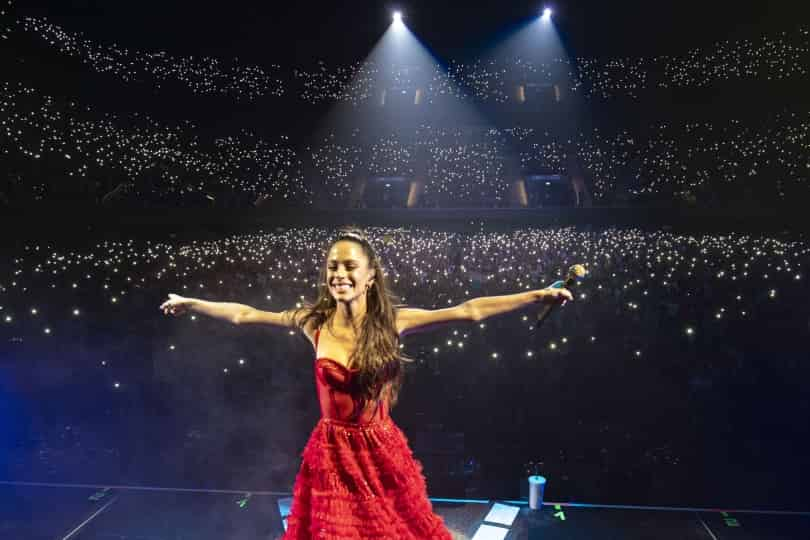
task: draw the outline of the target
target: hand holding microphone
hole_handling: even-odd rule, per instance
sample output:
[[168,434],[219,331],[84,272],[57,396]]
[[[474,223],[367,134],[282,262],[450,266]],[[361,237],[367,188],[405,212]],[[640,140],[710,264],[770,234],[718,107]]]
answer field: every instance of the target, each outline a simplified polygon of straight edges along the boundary
[[540,302],[546,306],[544,307],[552,307],[555,305],[565,305],[566,302],[573,301],[573,294],[568,289],[564,288],[564,281],[557,281],[550,286],[542,290],[542,295]]
[[576,264],[571,267],[565,280],[556,281],[550,286],[543,290],[547,293],[542,298],[542,302],[545,304],[538,314],[536,328],[539,328],[542,323],[556,305],[560,304],[564,305],[566,301],[573,301],[573,296],[569,289],[579,279],[584,277],[588,272],[582,264]]

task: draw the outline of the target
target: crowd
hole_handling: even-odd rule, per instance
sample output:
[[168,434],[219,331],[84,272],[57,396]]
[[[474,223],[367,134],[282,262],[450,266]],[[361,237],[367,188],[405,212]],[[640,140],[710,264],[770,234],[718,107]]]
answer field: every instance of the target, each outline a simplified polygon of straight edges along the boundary
[[437,64],[429,68],[397,65],[378,65],[371,61],[358,61],[341,67],[320,62],[311,67],[284,67],[275,64],[260,66],[243,64],[238,59],[226,60],[208,57],[179,57],[163,51],[140,51],[117,44],[101,44],[42,18],[23,16],[6,24],[5,36],[31,37],[54,49],[59,55],[78,58],[95,72],[114,75],[124,82],[148,82],[159,90],[168,80],[197,94],[230,96],[239,102],[292,95],[307,103],[344,102],[359,105],[379,96],[383,88],[423,90],[426,104],[447,98],[502,103],[517,100],[516,86],[523,84],[556,84],[586,98],[607,99],[624,96],[637,98],[645,89],[691,87],[699,88],[726,81],[780,81],[806,78],[810,65],[810,30],[801,27],[776,34],[735,41],[719,41],[709,46],[692,48],[681,54],[602,59],[585,57],[559,58],[541,63],[525,57],[491,60],[449,61],[446,68]]
[[271,65],[263,67],[239,64],[238,58],[231,62],[224,62],[215,58],[205,57],[201,58],[172,56],[165,51],[148,52],[133,50],[117,44],[101,45],[85,38],[80,34],[70,32],[44,19],[25,17],[17,21],[19,30],[35,35],[64,55],[79,58],[96,72],[115,75],[124,82],[143,81],[152,83],[157,90],[167,81],[182,84],[195,94],[225,95],[237,100],[251,101],[263,96],[282,96],[285,91],[285,85],[277,76],[281,66]]
[[[418,361],[408,365],[402,399],[392,414],[418,442],[428,430],[463,436],[462,460],[478,464],[466,484],[493,493],[490,483],[508,478],[514,488],[521,484],[521,467],[539,466],[552,481],[548,497],[673,502],[757,503],[758,497],[787,501],[808,469],[807,423],[792,421],[810,414],[810,401],[801,386],[808,374],[802,353],[810,328],[806,299],[809,245],[802,235],[691,234],[633,229],[518,229],[506,232],[373,228],[367,232],[383,263],[385,277],[402,304],[431,310],[459,304],[470,298],[539,289],[563,277],[571,264],[584,263],[590,274],[571,289],[576,297],[535,330],[536,307],[481,321],[460,323],[404,338],[403,351]],[[315,299],[324,253],[334,231],[314,227],[229,235],[205,240],[102,240],[68,246],[32,241],[7,250],[0,262],[0,331],[6,410],[19,412],[3,420],[10,434],[3,442],[8,474],[26,478],[146,482],[154,479],[238,488],[288,489],[298,464],[297,454],[319,413],[312,380],[312,346],[293,330],[233,326],[201,316],[165,317],[158,308],[169,292],[210,300],[239,302],[275,312]],[[430,443],[415,445],[441,497],[449,470],[439,471]]]
[[[652,119],[640,124],[538,125],[537,119],[509,127],[450,127],[452,121],[376,130],[356,127],[348,137],[332,133],[314,142],[281,135],[259,136],[246,127],[230,133],[206,133],[194,121],[166,122],[142,113],[107,113],[77,97],[68,97],[7,79],[0,88],[0,207],[26,206],[40,202],[65,202],[134,207],[250,208],[270,202],[302,206],[348,204],[359,181],[375,177],[419,178],[425,181],[418,205],[426,207],[507,206],[516,179],[540,175],[569,175],[572,164],[584,173],[589,201],[596,205],[684,202],[705,207],[744,201],[776,205],[808,195],[808,115],[797,106],[755,118],[730,118],[701,121]],[[240,102],[254,102],[263,97],[299,96],[304,103],[366,103],[383,89],[422,90],[425,104],[449,98],[504,104],[515,98],[515,84],[543,85],[560,84],[587,98],[637,97],[643,89],[702,88],[728,80],[770,82],[807,80],[809,30],[801,28],[748,40],[722,41],[674,55],[604,59],[593,58],[555,59],[543,64],[524,58],[455,62],[429,68],[358,61],[345,67],[319,62],[312,67],[255,66],[208,57],[182,57],[162,51],[139,51],[117,44],[101,44],[41,17],[17,15],[10,0],[0,14],[0,39],[15,43],[21,56],[28,50],[20,40],[33,40],[60,55],[78,58],[97,72],[109,74],[125,82],[138,81],[160,90],[169,80],[197,94],[229,96]],[[537,204],[537,193],[529,193],[530,204]]]
[[426,181],[422,203],[428,206],[485,205],[483,201],[503,201],[514,180],[535,174],[567,174],[571,157],[576,159],[584,170],[596,205],[644,202],[689,202],[707,206],[745,200],[776,204],[806,196],[810,187],[810,120],[806,112],[780,112],[753,120],[654,122],[639,129],[582,129],[572,134],[560,129],[523,126],[510,129],[424,125],[373,135],[356,127],[348,137],[332,133],[306,146],[282,134],[270,141],[244,128],[237,134],[203,137],[192,122],[169,126],[143,114],[117,115],[97,113],[92,106],[48,95],[21,84],[5,82],[0,87],[0,155],[5,178],[0,178],[0,205],[20,206],[39,201],[82,201],[92,204],[127,205],[138,208],[169,206],[245,208],[266,200],[309,206],[317,196],[329,203],[346,203],[356,181],[372,177],[419,177]]
[[15,201],[86,201],[100,204],[109,201],[130,201],[136,208],[162,204],[172,206],[203,206],[219,200],[220,206],[246,207],[262,196],[289,201],[297,199],[309,200],[307,187],[303,181],[300,160],[285,136],[281,135],[274,141],[263,140],[245,129],[235,136],[225,136],[201,143],[191,122],[173,126],[163,125],[148,116],[135,113],[128,115],[97,114],[91,107],[39,93],[31,88],[4,82],[0,88],[0,112],[4,117],[0,142],[6,173],[4,189],[0,189],[9,204]]

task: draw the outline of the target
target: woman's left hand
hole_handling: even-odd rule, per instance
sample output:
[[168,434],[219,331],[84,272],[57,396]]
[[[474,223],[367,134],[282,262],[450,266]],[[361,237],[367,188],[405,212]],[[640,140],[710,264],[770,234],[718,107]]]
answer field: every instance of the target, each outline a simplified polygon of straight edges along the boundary
[[545,304],[556,304],[565,305],[566,302],[574,300],[572,293],[567,288],[553,288],[549,287],[538,291],[540,294],[540,303]]

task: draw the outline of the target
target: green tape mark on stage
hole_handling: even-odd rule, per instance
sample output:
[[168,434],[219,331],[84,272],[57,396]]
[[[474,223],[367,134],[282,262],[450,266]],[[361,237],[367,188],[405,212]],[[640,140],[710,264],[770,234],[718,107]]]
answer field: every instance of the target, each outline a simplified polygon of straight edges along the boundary
[[100,491],[95,493],[88,498],[89,501],[96,502],[100,500],[106,496],[106,495],[110,490],[110,488],[104,488],[104,489]]

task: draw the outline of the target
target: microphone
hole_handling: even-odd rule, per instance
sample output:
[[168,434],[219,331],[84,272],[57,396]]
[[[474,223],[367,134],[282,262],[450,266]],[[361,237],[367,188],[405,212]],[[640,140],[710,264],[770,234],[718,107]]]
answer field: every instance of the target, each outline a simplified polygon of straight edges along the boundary
[[[570,289],[577,280],[584,277],[588,272],[582,264],[577,264],[570,267],[566,279],[557,281],[548,287],[551,288],[565,288]],[[548,304],[543,306],[538,314],[537,320],[535,328],[540,328],[541,325],[551,312],[553,308],[558,304]]]

